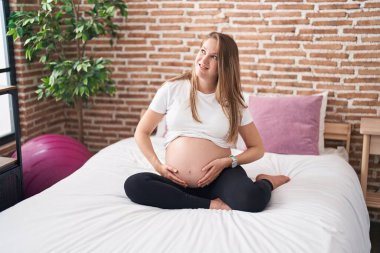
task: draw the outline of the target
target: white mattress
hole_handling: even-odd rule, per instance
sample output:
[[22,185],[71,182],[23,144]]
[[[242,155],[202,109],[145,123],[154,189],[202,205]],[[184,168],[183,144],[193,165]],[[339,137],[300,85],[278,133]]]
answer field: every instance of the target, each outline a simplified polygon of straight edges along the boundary
[[[157,252],[261,252],[314,252],[318,253],[329,252],[370,252],[369,227],[369,218],[357,176],[351,166],[338,155],[305,156],[265,154],[263,158],[251,164],[243,166],[252,179],[259,173],[284,174],[291,177],[291,182],[273,191],[271,200],[267,208],[261,213],[199,209],[168,210],[135,204],[126,197],[123,187],[126,177],[139,172],[153,170],[138,149],[133,139],[126,139],[105,148],[87,162],[83,167],[67,178],[41,193],[22,202],[0,213],[0,251],[9,253],[36,252],[136,252],[140,253]],[[163,139],[152,136],[154,146],[160,158],[164,158]]]

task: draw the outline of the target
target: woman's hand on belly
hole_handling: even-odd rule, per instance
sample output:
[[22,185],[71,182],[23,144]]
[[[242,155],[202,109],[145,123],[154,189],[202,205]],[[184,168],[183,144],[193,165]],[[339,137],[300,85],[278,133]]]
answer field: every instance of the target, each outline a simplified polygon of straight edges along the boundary
[[164,164],[162,164],[158,170],[159,173],[164,177],[184,187],[188,187],[188,185],[185,181],[178,177],[178,170],[174,168],[171,166]]
[[[173,167],[178,170],[177,176],[178,176],[187,183],[189,187],[195,188],[199,187],[198,181],[204,177],[214,165],[211,161],[216,161],[216,168],[220,167],[219,163],[215,160],[228,157],[231,153],[230,149],[220,147],[208,140],[200,138],[188,137],[180,136],[171,142],[166,149],[165,160],[165,164]],[[206,164],[211,166],[206,168],[205,167]],[[203,172],[201,168],[205,168]]]
[[198,181],[198,187],[203,187],[207,185],[208,185],[215,180],[224,169],[224,168],[229,167],[231,163],[231,159],[229,158],[220,158],[212,161],[202,168],[202,172],[203,171],[207,173]]

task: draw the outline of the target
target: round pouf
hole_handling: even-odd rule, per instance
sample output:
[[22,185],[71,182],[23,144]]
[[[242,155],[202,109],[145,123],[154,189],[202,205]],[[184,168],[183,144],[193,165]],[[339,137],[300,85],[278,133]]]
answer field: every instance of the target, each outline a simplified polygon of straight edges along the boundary
[[72,173],[82,166],[92,155],[85,146],[78,141],[68,136],[56,134],[46,134],[33,138],[21,146],[22,158],[23,175],[24,193],[24,197],[26,198],[36,194],[51,186]]

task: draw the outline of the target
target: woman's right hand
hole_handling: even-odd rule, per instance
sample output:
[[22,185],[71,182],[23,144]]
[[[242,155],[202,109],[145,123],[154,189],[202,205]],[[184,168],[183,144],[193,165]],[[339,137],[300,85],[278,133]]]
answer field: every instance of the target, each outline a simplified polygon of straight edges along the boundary
[[186,188],[187,187],[188,187],[187,183],[183,180],[179,178],[176,174],[178,173],[178,170],[170,166],[165,164],[161,164],[159,168],[157,168],[157,171],[164,177]]

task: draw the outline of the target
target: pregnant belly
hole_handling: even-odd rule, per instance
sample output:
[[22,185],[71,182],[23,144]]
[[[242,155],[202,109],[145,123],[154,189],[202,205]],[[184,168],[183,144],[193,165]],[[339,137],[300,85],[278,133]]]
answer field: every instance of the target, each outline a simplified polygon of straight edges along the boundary
[[178,170],[177,176],[187,182],[188,186],[193,188],[198,187],[197,184],[198,180],[202,178],[207,172],[201,170],[205,165],[214,160],[219,158],[228,157],[231,153],[230,149],[220,147],[208,140],[199,138],[187,137],[178,137],[168,145],[165,156],[166,164],[172,166]]

